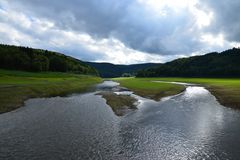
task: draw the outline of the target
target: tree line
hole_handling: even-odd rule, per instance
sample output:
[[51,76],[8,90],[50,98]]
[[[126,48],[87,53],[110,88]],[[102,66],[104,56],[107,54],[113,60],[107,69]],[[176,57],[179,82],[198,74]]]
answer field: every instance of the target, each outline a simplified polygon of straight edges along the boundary
[[238,48],[233,48],[220,53],[215,52],[200,56],[195,56],[187,58],[182,58],[163,64],[159,65],[158,67],[146,69],[138,71],[137,75],[135,76],[140,77],[240,77],[240,49]]
[[49,51],[47,50],[35,49],[27,47],[17,46],[8,45],[0,44],[0,68],[5,69],[15,70],[19,70],[35,72],[44,72],[48,71],[59,72],[69,72],[81,74],[89,74],[98,75],[97,71],[92,67],[79,60],[66,55],[55,52]]
[[[136,72],[139,70],[157,66],[160,64],[154,63],[137,64],[127,65],[123,65],[107,63],[88,62],[85,62],[89,65],[97,69],[101,77],[107,78],[111,78],[125,76],[135,76]],[[126,75],[127,74],[129,75]]]

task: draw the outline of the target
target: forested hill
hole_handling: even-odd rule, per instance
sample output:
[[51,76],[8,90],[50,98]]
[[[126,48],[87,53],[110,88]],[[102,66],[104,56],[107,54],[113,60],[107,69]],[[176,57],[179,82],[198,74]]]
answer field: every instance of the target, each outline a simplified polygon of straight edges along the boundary
[[70,72],[80,74],[85,74],[98,75],[98,72],[92,67],[79,60],[66,55],[55,52],[45,50],[29,48],[27,47],[13,46],[0,44],[0,68],[4,69],[17,70],[29,71],[36,72],[50,71],[57,72]]
[[137,77],[172,77],[240,77],[240,49],[238,48],[234,48],[220,53],[215,52],[200,56],[195,56],[187,58],[181,58],[161,65],[156,68],[153,68],[142,70],[137,73]]
[[147,69],[147,68],[159,66],[161,64],[153,63],[138,64],[128,65],[117,65],[109,63],[101,63],[89,62],[85,62],[89,65],[97,69],[101,77],[108,78],[118,77],[125,76],[131,76],[136,74],[137,72],[138,71],[143,69]]

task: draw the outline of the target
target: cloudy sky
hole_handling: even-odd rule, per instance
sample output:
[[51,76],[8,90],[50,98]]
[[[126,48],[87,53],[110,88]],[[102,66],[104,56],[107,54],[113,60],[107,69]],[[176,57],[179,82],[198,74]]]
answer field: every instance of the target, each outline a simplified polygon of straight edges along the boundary
[[128,64],[150,62],[165,62],[180,57],[195,55],[215,51],[221,51],[230,48],[240,46],[240,18],[239,14],[240,0],[218,0],[216,4],[216,0],[70,0],[0,0],[0,43],[9,44],[20,45],[57,51],[86,61],[109,62],[119,64]]

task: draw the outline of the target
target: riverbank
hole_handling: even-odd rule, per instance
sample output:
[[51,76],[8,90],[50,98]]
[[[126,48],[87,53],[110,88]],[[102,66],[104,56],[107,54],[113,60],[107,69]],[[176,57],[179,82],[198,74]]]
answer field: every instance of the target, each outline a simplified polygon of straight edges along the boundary
[[150,80],[145,78],[113,78],[112,80],[120,83],[120,85],[129,89],[133,91],[134,93],[143,97],[153,99],[157,101],[164,97],[175,95],[180,93],[185,90],[185,87],[181,85],[175,84],[165,83],[161,83],[151,82],[154,80]]
[[149,80],[153,79],[156,80],[171,81],[182,82],[200,84],[202,85],[207,89],[216,97],[220,104],[221,104],[228,107],[240,109],[240,79],[236,78],[150,78]]
[[[157,93],[155,88],[158,88],[159,85],[163,85],[162,83],[158,84],[157,84],[151,81],[161,81],[174,82],[178,82],[193,83],[202,85],[207,89],[216,97],[220,104],[221,104],[228,107],[235,108],[240,108],[240,79],[232,78],[119,78],[114,80],[120,82],[123,86],[127,87],[131,87],[131,89],[139,90],[139,88],[144,92],[144,88],[148,88],[149,92],[150,93],[152,89],[152,93]],[[169,88],[167,87],[160,87],[163,91],[168,92]],[[153,86],[151,85],[155,86],[150,88],[147,86]],[[135,85],[134,82],[138,82]],[[146,95],[142,94],[147,97],[147,93]],[[142,87],[137,87],[140,86]],[[176,92],[177,88],[175,91]]]
[[[91,93],[79,95],[73,95],[69,97],[63,97],[32,99],[26,102],[24,107],[16,111],[0,115],[0,159],[31,159],[32,156],[36,159],[77,159],[80,157],[83,159],[173,159],[238,159],[240,153],[238,148],[239,144],[240,126],[240,111],[220,106],[215,99],[207,90],[202,87],[190,87],[185,91],[177,96],[157,102],[132,95],[140,100],[136,110],[128,112],[124,117],[116,117],[111,110],[110,106],[106,105],[106,101],[95,94],[102,91],[108,91],[113,86],[113,91],[118,94],[124,94],[128,95],[132,93],[126,90],[116,91],[113,83],[109,81],[100,84],[96,86],[97,91]],[[103,87],[98,88],[99,85]]]
[[76,92],[82,92],[86,91],[94,85],[102,81],[101,78],[93,76],[87,75],[82,75],[66,73],[50,72],[36,73],[30,72],[14,71],[4,70],[0,70],[0,113],[8,112],[17,108],[23,105],[24,101],[30,98],[42,97],[59,96],[68,94]]

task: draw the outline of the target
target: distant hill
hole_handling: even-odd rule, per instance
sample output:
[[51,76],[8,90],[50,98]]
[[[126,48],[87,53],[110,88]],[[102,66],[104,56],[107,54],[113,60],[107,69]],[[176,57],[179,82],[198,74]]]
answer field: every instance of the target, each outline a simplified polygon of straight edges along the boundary
[[215,52],[200,56],[196,56],[185,58],[176,59],[176,60],[160,65],[158,67],[146,69],[142,70],[137,73],[137,77],[240,77],[240,49],[238,48],[234,48],[220,53]]
[[17,70],[29,71],[36,72],[44,72],[48,71],[57,72],[68,72],[80,74],[85,74],[98,75],[98,73],[94,68],[79,60],[69,56],[59,53],[46,50],[36,49],[26,47],[16,46],[6,45],[0,44],[0,68],[4,69]]
[[142,64],[124,65],[117,65],[109,63],[101,63],[89,62],[85,62],[89,65],[93,67],[98,70],[99,73],[101,77],[108,78],[119,77],[123,75],[125,73],[129,74],[134,75],[136,74],[138,70],[147,69],[147,68],[159,66],[159,64],[157,63],[148,63]]

